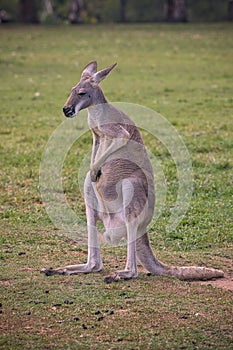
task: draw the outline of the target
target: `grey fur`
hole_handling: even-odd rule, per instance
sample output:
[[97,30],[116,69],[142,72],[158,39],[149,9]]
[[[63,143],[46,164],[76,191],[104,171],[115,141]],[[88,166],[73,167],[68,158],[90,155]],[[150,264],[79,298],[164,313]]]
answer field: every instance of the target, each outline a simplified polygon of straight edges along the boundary
[[120,271],[105,279],[107,283],[121,279],[129,279],[138,277],[137,260],[153,275],[165,275],[182,279],[209,279],[224,276],[223,271],[202,267],[184,267],[168,266],[157,260],[150,246],[147,231],[147,227],[153,217],[155,198],[154,180],[152,167],[140,133],[133,121],[125,114],[108,103],[101,89],[98,84],[108,75],[115,65],[109,67],[97,72],[97,62],[90,62],[83,71],[80,82],[74,87],[63,109],[64,113],[67,117],[74,117],[81,109],[88,108],[88,122],[93,134],[93,144],[90,168],[85,180],[84,191],[88,232],[88,259],[86,264],[66,266],[58,269],[45,269],[41,271],[48,275],[55,274],[68,274],[97,272],[102,269],[102,265],[96,224],[98,219],[102,221],[106,230],[105,235],[108,240],[113,243],[119,243],[123,237],[127,239],[127,259],[125,269]]

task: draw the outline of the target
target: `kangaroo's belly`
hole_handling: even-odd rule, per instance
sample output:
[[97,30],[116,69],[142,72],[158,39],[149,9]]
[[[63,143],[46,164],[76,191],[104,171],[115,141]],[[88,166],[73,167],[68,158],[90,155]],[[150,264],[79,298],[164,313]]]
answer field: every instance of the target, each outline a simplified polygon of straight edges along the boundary
[[114,244],[119,244],[120,241],[127,236],[127,224],[131,223],[137,227],[137,231],[139,235],[146,233],[146,227],[153,217],[154,203],[154,190],[153,175],[149,176],[139,168],[136,164],[129,161],[120,159],[107,162],[101,169],[101,174],[96,183],[93,184],[98,202],[98,215],[105,227],[105,235],[108,241]]
[[96,190],[98,194],[98,199],[101,209],[106,213],[116,214],[121,212],[126,213],[126,208],[131,207],[132,211],[133,211],[136,203],[142,202],[142,197],[144,202],[147,200],[148,192],[148,182],[146,177],[142,170],[134,163],[127,160],[117,159],[105,163],[101,169],[101,174],[96,183]]

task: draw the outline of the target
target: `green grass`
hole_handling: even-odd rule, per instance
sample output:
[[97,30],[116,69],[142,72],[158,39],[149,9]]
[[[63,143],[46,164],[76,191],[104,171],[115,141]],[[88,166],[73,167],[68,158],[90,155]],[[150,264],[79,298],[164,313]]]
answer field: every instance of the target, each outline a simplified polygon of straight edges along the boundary
[[[1,74],[0,94],[1,142],[1,254],[1,307],[0,321],[1,337],[0,344],[3,349],[226,349],[232,348],[231,297],[230,292],[199,285],[163,278],[150,277],[141,271],[138,280],[106,285],[102,277],[125,263],[125,247],[111,248],[102,246],[105,268],[100,274],[69,277],[57,276],[48,278],[38,273],[43,266],[57,266],[85,260],[87,251],[85,246],[74,243],[54,227],[45,210],[39,192],[39,168],[42,155],[50,135],[64,119],[61,109],[72,87],[79,79],[82,68],[91,60],[97,59],[100,69],[117,61],[118,65],[102,86],[108,100],[141,104],[159,112],[173,124],[182,137],[191,155],[194,175],[194,189],[189,209],[179,226],[172,232],[166,231],[171,209],[175,203],[178,185],[175,166],[166,148],[154,140],[148,132],[142,131],[147,146],[160,161],[166,178],[167,194],[164,212],[150,228],[151,241],[161,260],[174,264],[200,264],[224,269],[228,274],[232,274],[232,211],[233,203],[232,180],[233,155],[232,82],[232,27],[228,24],[193,25],[153,25],[57,27],[25,27],[1,26],[0,70]],[[74,144],[65,160],[63,170],[63,185],[70,205],[81,218],[85,219],[85,209],[77,180],[78,168],[92,141],[91,134],[87,133]],[[65,299],[74,303],[66,304]]]

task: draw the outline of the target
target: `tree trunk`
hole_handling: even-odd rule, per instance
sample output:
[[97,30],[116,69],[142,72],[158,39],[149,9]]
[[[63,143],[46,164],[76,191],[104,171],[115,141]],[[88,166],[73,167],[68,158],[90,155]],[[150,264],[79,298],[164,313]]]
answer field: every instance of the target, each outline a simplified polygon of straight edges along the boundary
[[126,21],[126,10],[127,0],[120,0],[120,22],[123,23]]
[[44,4],[46,11],[48,15],[53,15],[54,11],[53,10],[53,4],[52,6],[51,0],[44,0]]
[[37,0],[19,0],[18,8],[19,16],[19,20],[24,23],[37,23],[39,22],[38,17]]
[[233,0],[229,0],[228,3],[228,19],[229,21],[233,21]]
[[165,0],[164,8],[165,20],[168,22],[187,22],[187,13],[186,4],[185,0]]
[[70,7],[69,16],[69,20],[71,24],[78,24],[82,23],[83,19],[82,20],[82,16],[83,0],[70,0]]

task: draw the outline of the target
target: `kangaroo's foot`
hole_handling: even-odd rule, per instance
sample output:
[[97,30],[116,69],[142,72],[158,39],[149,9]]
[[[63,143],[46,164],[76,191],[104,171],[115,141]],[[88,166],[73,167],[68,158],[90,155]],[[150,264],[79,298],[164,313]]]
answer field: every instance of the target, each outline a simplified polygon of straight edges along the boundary
[[82,273],[89,273],[98,272],[102,270],[102,263],[93,265],[88,264],[70,265],[69,266],[61,267],[56,269],[50,268],[49,269],[43,268],[40,272],[45,274],[47,276],[56,275],[54,274],[64,275],[68,275]]
[[133,278],[137,278],[138,274],[133,272],[129,270],[120,270],[104,278],[104,282],[108,284],[113,282],[117,282],[121,280],[128,280]]

